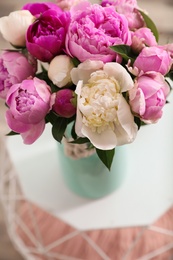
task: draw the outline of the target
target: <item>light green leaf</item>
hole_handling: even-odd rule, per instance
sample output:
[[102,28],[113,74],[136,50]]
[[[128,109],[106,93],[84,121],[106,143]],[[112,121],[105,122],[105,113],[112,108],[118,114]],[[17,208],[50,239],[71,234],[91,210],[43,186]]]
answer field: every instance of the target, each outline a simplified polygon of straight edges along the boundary
[[145,22],[147,27],[151,30],[155,37],[157,42],[158,42],[159,38],[159,34],[156,26],[150,17],[142,11],[140,9],[139,11],[143,18]]
[[115,153],[115,149],[109,150],[104,150],[96,149],[97,154],[100,159],[106,167],[110,170],[111,168],[112,163]]

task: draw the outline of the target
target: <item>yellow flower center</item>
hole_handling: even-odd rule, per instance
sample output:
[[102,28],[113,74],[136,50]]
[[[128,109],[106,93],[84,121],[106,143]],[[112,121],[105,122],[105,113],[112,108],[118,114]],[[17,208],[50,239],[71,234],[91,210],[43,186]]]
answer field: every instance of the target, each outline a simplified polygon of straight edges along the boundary
[[114,128],[114,123],[118,121],[117,117],[118,103],[119,98],[120,94],[120,87],[118,81],[114,77],[110,77],[103,71],[97,71],[92,74],[87,84],[84,85],[82,89],[81,94],[80,100],[82,104],[83,108],[81,111],[83,114],[83,123],[88,127],[94,132],[100,133],[108,128]]

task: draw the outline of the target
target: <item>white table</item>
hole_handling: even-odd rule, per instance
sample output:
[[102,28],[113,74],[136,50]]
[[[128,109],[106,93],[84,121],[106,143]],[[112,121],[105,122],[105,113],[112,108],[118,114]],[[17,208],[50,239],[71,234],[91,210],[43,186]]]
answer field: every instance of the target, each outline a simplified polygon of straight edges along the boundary
[[107,197],[97,200],[92,200],[81,198],[69,191],[64,183],[58,168],[57,148],[56,143],[51,136],[51,130],[48,126],[45,132],[33,145],[29,146],[23,144],[20,136],[9,137],[7,143],[11,157],[17,170],[19,179],[25,195],[30,200],[76,228],[80,230],[84,230],[121,227],[147,225],[152,223],[166,211],[173,204],[173,94],[170,100],[171,103],[166,105],[164,109],[164,114],[161,120],[156,124],[142,127],[138,133],[138,135],[134,143],[126,146],[127,152],[126,162],[128,167],[128,171],[124,182],[119,189]]

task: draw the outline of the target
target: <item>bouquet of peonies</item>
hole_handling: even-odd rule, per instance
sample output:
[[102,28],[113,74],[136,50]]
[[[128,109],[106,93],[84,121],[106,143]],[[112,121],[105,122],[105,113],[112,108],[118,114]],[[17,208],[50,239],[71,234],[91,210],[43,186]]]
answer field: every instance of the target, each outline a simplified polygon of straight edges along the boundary
[[6,100],[7,109],[6,116],[7,123],[12,131],[8,134],[21,134],[25,144],[31,144],[37,140],[43,132],[47,123],[52,124],[52,136],[61,143],[68,125],[72,125],[71,130],[72,143],[87,144],[87,149],[95,148],[98,155],[105,165],[110,169],[114,153],[115,147],[133,142],[141,125],[156,123],[162,116],[162,109],[166,103],[171,88],[166,78],[172,78],[173,50],[173,44],[159,45],[157,28],[145,12],[141,10],[135,0],[103,0],[98,4],[92,4],[88,1],[67,0],[54,2],[30,3],[23,6],[21,10],[15,11],[4,17],[0,18],[0,31],[4,37],[12,46],[12,50],[3,50],[0,56],[0,97]]

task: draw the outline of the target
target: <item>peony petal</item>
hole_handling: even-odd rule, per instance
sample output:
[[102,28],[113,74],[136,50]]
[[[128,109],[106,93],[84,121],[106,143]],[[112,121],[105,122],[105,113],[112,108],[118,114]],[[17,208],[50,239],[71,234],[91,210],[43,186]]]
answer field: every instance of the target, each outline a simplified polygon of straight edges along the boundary
[[82,122],[82,115],[80,111],[79,110],[78,104],[80,101],[80,97],[81,89],[83,85],[83,82],[81,81],[79,81],[77,85],[76,91],[75,92],[78,96],[77,101],[77,105],[76,120],[75,128],[76,134],[80,137],[84,137],[81,131],[83,123]]
[[43,120],[37,124],[31,125],[28,126],[30,127],[27,132],[21,133],[22,139],[23,137],[24,144],[31,144],[33,143],[40,137],[44,130],[45,126],[45,121]]
[[116,147],[118,143],[118,141],[115,133],[110,129],[108,129],[100,133],[94,132],[89,128],[87,126],[83,125],[81,131],[83,135],[87,137],[96,148],[103,150],[110,150]]
[[69,55],[73,57],[74,55],[77,58],[82,62],[89,59],[92,60],[98,60],[104,62],[104,63],[112,61],[115,57],[115,53],[110,54],[110,53],[103,54],[97,53],[91,53],[89,52],[81,46],[76,43],[77,42],[71,41],[69,40],[67,35],[66,40],[66,50]]
[[134,84],[134,83],[130,75],[123,66],[118,63],[113,62],[109,62],[104,65],[103,69],[109,76],[113,77],[117,80],[120,85],[121,89],[121,92],[124,92],[129,90],[133,88]]
[[[138,128],[134,121],[134,118],[132,114],[129,106],[123,96],[120,96],[119,103],[119,105],[117,113],[118,118],[120,127],[116,126],[115,130],[115,134],[120,137],[118,137],[118,145],[123,145],[121,144],[129,143],[133,142],[137,134]],[[119,128],[122,127],[122,129]],[[123,129],[124,131],[121,130]]]
[[6,113],[6,118],[8,126],[15,132],[20,133],[22,133],[28,131],[30,127],[30,125],[26,124],[23,123],[15,119],[10,110],[7,110]]
[[79,64],[77,68],[73,68],[71,72],[71,77],[74,84],[77,84],[79,80],[83,80],[84,84],[89,80],[91,73],[92,73],[103,68],[104,63],[101,61],[89,60],[87,60],[82,63]]
[[82,130],[83,123],[82,122],[82,115],[80,111],[78,110],[80,109],[77,109],[76,114],[76,120],[75,127],[75,131],[77,135],[77,136],[82,137],[84,137],[84,135],[83,135],[81,130]]

